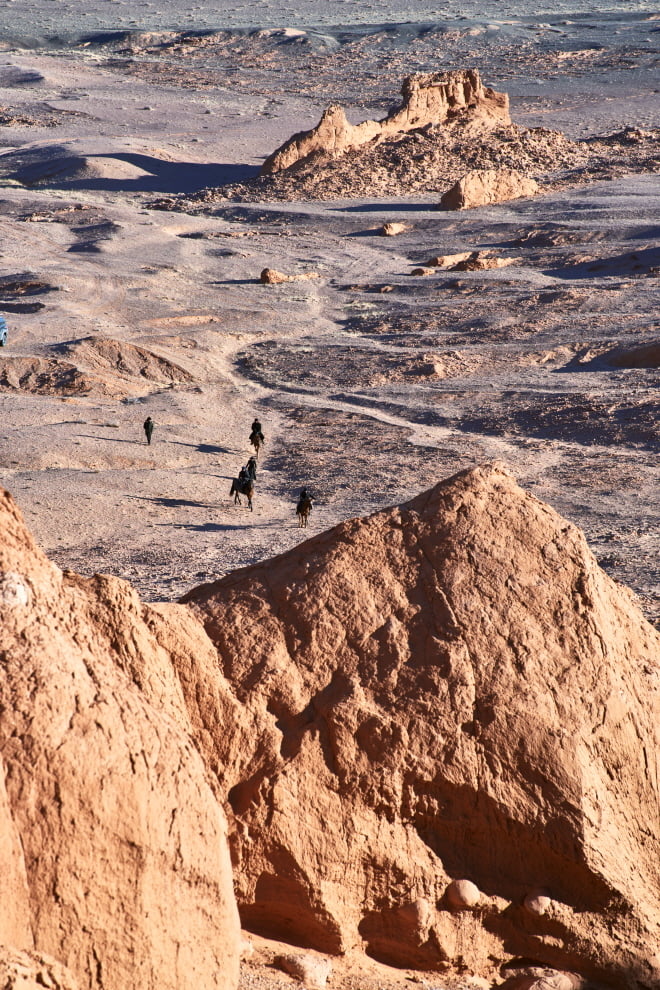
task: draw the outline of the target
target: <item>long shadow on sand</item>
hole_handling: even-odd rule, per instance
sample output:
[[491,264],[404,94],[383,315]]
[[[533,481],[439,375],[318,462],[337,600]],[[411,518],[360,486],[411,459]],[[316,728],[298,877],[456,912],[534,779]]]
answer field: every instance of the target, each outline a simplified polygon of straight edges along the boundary
[[102,441],[114,442],[134,445],[136,444],[147,445],[144,440],[136,439],[131,440],[114,437],[96,435],[80,434],[75,435],[80,438],[84,438]]
[[237,451],[217,445],[201,443],[201,444],[190,443],[182,441],[170,440],[167,443],[192,448],[200,453],[211,454],[237,454]]
[[251,514],[248,508],[244,505],[243,509],[247,515],[244,524],[207,523],[193,524],[169,523],[158,523],[157,526],[168,526],[187,530],[191,532],[212,532],[235,531],[243,531],[247,528],[254,529],[269,529],[268,524],[264,523],[258,524],[251,522],[250,518]]
[[[221,186],[225,184],[243,181],[258,175],[259,167],[239,164],[202,164],[195,162],[168,162],[152,156],[134,153],[123,153],[111,155],[87,156],[88,161],[93,162],[95,157],[125,162],[141,169],[148,174],[134,178],[93,177],[68,180],[64,183],[68,189],[77,189],[173,193],[191,193],[209,186]],[[57,184],[56,177],[49,184]]]
[[342,213],[367,213],[374,212],[378,213],[401,212],[432,212],[436,211],[437,207],[435,203],[425,203],[403,202],[392,203],[384,202],[378,202],[374,203],[364,203],[357,205],[335,208],[335,212]]
[[128,495],[127,498],[134,500],[147,502],[169,508],[191,507],[209,510],[214,507],[210,504],[194,500],[164,497],[153,497],[132,495]]

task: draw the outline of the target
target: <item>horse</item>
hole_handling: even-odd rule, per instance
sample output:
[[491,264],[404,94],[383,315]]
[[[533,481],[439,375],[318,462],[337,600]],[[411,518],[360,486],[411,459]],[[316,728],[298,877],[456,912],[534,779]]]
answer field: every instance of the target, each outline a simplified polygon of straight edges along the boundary
[[313,505],[312,498],[309,496],[305,496],[300,498],[297,504],[296,512],[298,517],[298,528],[307,528],[308,518],[311,512]]
[[247,498],[248,506],[251,512],[253,510],[252,499],[254,492],[254,482],[250,479],[243,481],[237,478],[232,480],[232,484],[229,495],[234,497],[234,504],[242,505],[240,495],[245,495]]
[[256,481],[257,470],[256,472],[257,462],[255,456],[251,456],[246,464],[245,469],[247,477],[253,481]]
[[250,443],[252,444],[255,450],[255,459],[258,460],[259,453],[260,447],[265,444],[265,440],[263,434],[259,431],[252,431],[249,438]]

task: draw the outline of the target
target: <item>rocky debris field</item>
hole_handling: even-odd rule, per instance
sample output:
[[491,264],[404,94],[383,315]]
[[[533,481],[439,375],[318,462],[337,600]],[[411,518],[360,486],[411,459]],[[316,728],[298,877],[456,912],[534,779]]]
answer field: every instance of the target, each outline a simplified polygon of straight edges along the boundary
[[370,148],[348,151],[339,158],[320,155],[290,171],[251,179],[247,182],[203,190],[194,196],[155,202],[155,206],[193,211],[199,206],[230,200],[240,202],[385,197],[438,194],[438,201],[454,182],[471,170],[494,169],[512,169],[535,177],[545,191],[578,185],[600,179],[611,179],[631,171],[658,170],[660,130],[644,131],[631,129],[601,138],[574,142],[561,133],[543,128],[527,129],[512,124],[484,135],[463,137],[459,131],[431,127]]

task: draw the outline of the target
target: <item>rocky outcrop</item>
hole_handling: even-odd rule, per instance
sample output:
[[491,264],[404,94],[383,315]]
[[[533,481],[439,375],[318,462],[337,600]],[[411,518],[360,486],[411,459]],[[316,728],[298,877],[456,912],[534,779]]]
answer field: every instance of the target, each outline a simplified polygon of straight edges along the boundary
[[217,769],[233,812],[231,841],[237,894],[244,923],[254,930],[332,954],[360,944],[382,962],[441,969],[451,965],[486,976],[513,958],[614,981],[625,987],[660,979],[658,776],[660,641],[627,592],[601,572],[580,531],[523,490],[498,464],[459,474],[405,505],[343,524],[266,564],[244,569],[186,596],[216,646],[218,662],[244,710],[236,733],[228,733],[211,672],[183,682],[206,764]]
[[5,990],[76,990],[80,990],[80,986],[70,971],[55,960],[43,954],[32,951],[22,951],[0,944],[0,986]]
[[319,278],[319,273],[313,272],[302,273],[290,275],[271,268],[264,268],[260,274],[260,282],[263,284],[270,284],[275,285],[298,281],[307,281]]
[[[62,573],[35,548],[10,497],[0,498],[0,759],[0,848],[2,875],[0,978],[11,988],[234,990],[241,949],[221,805],[226,801],[236,891],[245,926],[327,955],[362,948],[383,962],[493,977],[502,964],[520,987],[568,987],[563,971],[632,988],[660,983],[658,768],[660,724],[660,637],[639,613],[631,594],[602,573],[579,531],[522,489],[498,464],[460,473],[404,505],[345,523],[266,563],[237,572],[187,595],[187,604],[146,608],[122,580]],[[324,984],[329,962],[308,954],[316,967],[298,978]]]
[[[185,613],[170,621],[144,606],[126,583],[103,575],[88,580],[53,566],[34,545],[10,496],[0,494],[0,660],[0,752],[4,766],[0,792],[3,909],[0,936],[17,951],[49,956],[64,963],[80,986],[92,990],[235,988],[238,970],[239,938],[224,815],[196,746],[181,687],[170,660],[170,649],[175,650],[182,672],[186,655],[204,656],[211,644]],[[6,961],[8,986],[29,987],[33,962]],[[34,972],[35,984],[69,987],[64,977],[59,981]]]
[[412,229],[411,225],[402,221],[391,221],[384,224],[380,230],[381,236],[396,236]]
[[440,199],[440,208],[446,210],[455,210],[466,209],[535,195],[539,190],[538,182],[513,169],[507,168],[472,170],[455,183]]
[[380,121],[368,120],[356,125],[350,124],[342,108],[336,105],[327,108],[316,128],[296,134],[265,160],[260,175],[276,173],[287,169],[316,155],[336,157],[367,144],[393,139],[409,131],[446,123],[460,116],[463,123],[491,127],[510,124],[507,95],[484,87],[477,69],[412,75],[404,80],[402,88],[403,103]]
[[429,260],[427,264],[432,266],[441,268],[451,271],[465,271],[486,270],[506,267],[519,261],[521,258],[504,258],[498,257],[488,250],[462,252],[457,254],[435,257]]

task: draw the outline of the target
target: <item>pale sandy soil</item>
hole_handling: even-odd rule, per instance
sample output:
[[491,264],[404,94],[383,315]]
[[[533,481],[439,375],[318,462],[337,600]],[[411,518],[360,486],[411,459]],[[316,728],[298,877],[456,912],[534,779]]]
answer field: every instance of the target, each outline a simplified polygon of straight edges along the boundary
[[[408,497],[458,469],[495,457],[505,459],[525,485],[582,527],[607,571],[634,587],[649,617],[657,617],[660,597],[657,514],[657,353],[640,368],[616,365],[608,353],[658,341],[658,175],[615,170],[613,179],[458,215],[438,214],[435,196],[360,201],[216,204],[206,214],[168,213],[151,208],[158,197],[250,178],[265,155],[293,132],[316,122],[326,100],[311,63],[297,62],[289,80],[281,53],[269,50],[274,74],[240,48],[205,79],[187,74],[185,54],[168,61],[92,46],[75,52],[6,51],[0,67],[0,103],[5,110],[0,161],[0,308],[10,324],[10,345],[0,353],[0,461],[3,483],[17,498],[43,548],[65,569],[112,572],[131,580],[147,600],[174,599],[196,584],[286,549],[305,537],[295,524],[294,499],[301,484],[309,485],[318,499],[308,533]],[[575,74],[559,86],[547,73],[542,101],[526,92],[522,74],[511,85],[520,92],[519,124],[562,123],[574,137],[585,130],[585,105],[601,133],[626,125],[658,126],[658,98],[638,76],[610,102],[592,91],[574,63]],[[411,269],[433,255],[478,248],[518,260],[507,269],[411,278]],[[251,453],[247,440],[254,414],[262,420],[267,443],[261,458],[253,514],[228,499],[230,482]],[[407,61],[400,51],[379,82],[368,72],[369,114],[394,99]],[[367,45],[362,41],[333,78],[356,120],[362,112],[351,89]],[[268,265],[289,273],[318,272],[316,281],[260,286],[259,272]],[[376,233],[386,220],[406,220],[411,229],[395,239]],[[157,422],[153,445],[145,444],[141,424],[148,414]],[[412,68],[422,68],[429,52],[416,40]],[[524,50],[519,69],[532,66],[533,46]],[[108,337],[121,347],[96,346]]]

